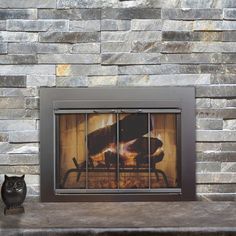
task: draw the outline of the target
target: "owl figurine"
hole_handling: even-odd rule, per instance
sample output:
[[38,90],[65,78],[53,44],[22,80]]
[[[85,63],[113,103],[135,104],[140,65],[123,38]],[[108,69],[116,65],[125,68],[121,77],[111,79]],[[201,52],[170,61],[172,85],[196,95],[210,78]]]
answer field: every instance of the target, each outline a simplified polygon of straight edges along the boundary
[[2,199],[6,206],[4,212],[6,214],[10,214],[23,213],[25,209],[21,206],[25,199],[27,190],[25,181],[24,179],[25,175],[24,175],[20,177],[14,176],[10,177],[6,175],[5,174],[5,179],[2,185],[1,192]]

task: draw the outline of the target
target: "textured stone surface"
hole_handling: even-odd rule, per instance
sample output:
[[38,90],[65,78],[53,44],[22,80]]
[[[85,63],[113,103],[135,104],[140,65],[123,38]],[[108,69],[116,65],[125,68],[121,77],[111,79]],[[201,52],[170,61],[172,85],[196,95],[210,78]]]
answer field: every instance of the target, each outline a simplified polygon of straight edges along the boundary
[[[56,0],[39,0],[41,1],[35,0],[21,0],[19,9],[20,8],[55,8],[56,6]],[[17,5],[18,7],[19,1],[17,0],[10,0],[12,1],[5,0],[1,0],[0,4],[0,8],[16,8]]]
[[80,64],[99,64],[101,61],[101,56],[97,54],[45,54],[43,55],[38,55],[38,63],[43,64],[57,64],[61,63]]
[[[162,19],[183,20],[181,19],[188,20],[192,20],[196,19],[200,20],[207,19],[222,19],[222,10],[220,9],[196,9],[186,8],[184,9],[163,9],[162,12]],[[206,6],[205,4],[204,8]]]
[[160,19],[161,17],[161,10],[159,9],[143,9],[131,8],[121,9],[109,8],[105,8],[107,9],[103,9],[101,15],[102,19],[118,19],[122,20],[133,19]]
[[143,54],[121,53],[118,53],[114,54],[102,54],[102,64],[111,65],[115,65],[136,64],[156,64],[160,63],[160,54],[154,54],[156,53],[148,54]]
[[80,43],[92,42],[96,42],[100,41],[100,34],[96,32],[48,32],[46,33],[41,33],[39,36],[39,41],[42,42],[48,42],[67,43],[77,43],[82,42]]
[[26,87],[26,76],[0,76],[0,87]]
[[58,19],[77,20],[100,20],[101,14],[101,10],[99,9],[72,9],[61,10],[57,9],[42,9],[38,10],[38,15],[40,19]]
[[101,30],[101,28],[100,21],[98,20],[91,20],[89,21],[70,21],[69,30],[75,32],[96,32]]
[[[29,171],[27,166],[32,165],[36,167],[39,157],[39,93],[40,87],[63,87],[136,86],[194,86],[196,90],[196,127],[198,140],[196,144],[197,154],[197,191],[201,199],[214,200],[235,200],[234,190],[236,182],[235,176],[236,140],[235,136],[236,124],[236,12],[236,0],[129,0],[125,1],[115,0],[23,0],[19,2],[15,0],[0,0],[0,132],[0,162],[1,170],[5,172],[8,165],[13,167],[7,170],[14,173],[19,165],[19,171]],[[30,195],[39,195],[39,182],[37,173],[27,179],[29,186],[28,191]]]
[[35,9],[16,9],[12,10],[8,9],[0,9],[0,20],[17,19],[37,19],[37,10]]
[[102,20],[101,21],[101,30],[106,31],[123,31],[130,30],[131,26],[131,21],[129,20],[116,20],[108,19],[104,19]]
[[69,22],[65,20],[7,20],[7,22],[6,29],[9,31],[68,31],[69,29]]
[[[77,203],[46,203],[24,202],[25,214],[7,217],[1,214],[1,224],[3,235],[16,235],[20,233],[31,235],[51,235],[55,234],[78,235],[86,235],[90,236],[95,235],[165,235],[191,235],[202,234],[212,236],[216,231],[218,236],[227,236],[234,235],[236,230],[235,223],[235,202],[200,202],[189,202],[177,203],[175,202],[161,203],[152,202],[114,203],[109,202],[105,204],[97,203],[79,203],[79,208]],[[207,185],[201,187],[207,190]],[[159,215],[165,215],[164,219]],[[33,188],[36,185],[29,185]],[[18,222],[17,229],[15,222]],[[197,214],[192,214],[194,210]],[[74,215],[78,217],[70,217]],[[32,189],[29,190],[31,194]],[[64,219],[71,219],[66,221]]]

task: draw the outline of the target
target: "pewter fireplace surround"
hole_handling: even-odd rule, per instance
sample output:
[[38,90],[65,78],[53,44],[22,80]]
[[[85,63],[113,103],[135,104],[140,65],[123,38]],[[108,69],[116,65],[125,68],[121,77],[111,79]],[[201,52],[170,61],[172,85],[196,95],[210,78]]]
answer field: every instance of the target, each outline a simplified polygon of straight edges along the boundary
[[157,201],[190,200],[195,200],[195,92],[193,87],[175,87],[147,88],[143,87],[131,88],[40,88],[40,114],[41,196],[41,201]]

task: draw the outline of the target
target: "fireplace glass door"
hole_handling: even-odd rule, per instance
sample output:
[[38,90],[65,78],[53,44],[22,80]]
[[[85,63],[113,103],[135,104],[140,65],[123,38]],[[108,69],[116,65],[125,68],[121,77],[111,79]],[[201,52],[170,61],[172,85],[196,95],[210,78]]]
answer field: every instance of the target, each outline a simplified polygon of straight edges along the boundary
[[180,161],[178,153],[179,145],[179,135],[180,111],[173,112],[153,110],[101,110],[67,111],[65,110],[57,112],[55,116],[56,122],[56,164],[55,168],[56,182],[56,189],[66,192],[68,190],[76,193],[111,192],[160,191],[167,188],[172,189],[181,187],[180,178]]

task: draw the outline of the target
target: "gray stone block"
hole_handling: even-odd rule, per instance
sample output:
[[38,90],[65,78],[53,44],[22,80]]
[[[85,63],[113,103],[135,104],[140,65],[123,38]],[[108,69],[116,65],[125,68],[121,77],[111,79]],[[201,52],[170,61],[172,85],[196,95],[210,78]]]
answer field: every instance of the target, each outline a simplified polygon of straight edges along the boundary
[[32,86],[36,86],[38,87],[43,86],[52,87],[56,85],[56,79],[55,75],[47,75],[43,76],[39,75],[28,75],[27,78],[26,82],[27,86],[31,87]]
[[46,43],[48,44],[40,43],[9,43],[8,46],[8,53],[11,54],[37,54],[35,53],[41,54],[45,54],[52,53],[56,54],[65,53],[69,53],[70,51],[71,45],[67,44],[60,44]]
[[[118,71],[118,70],[117,66],[110,66],[92,65],[71,65],[68,71],[62,76],[72,76],[89,75],[100,75],[98,76],[105,75],[117,75]],[[57,76],[59,76],[58,73]]]
[[121,31],[117,32],[101,32],[101,40],[107,42],[122,42],[133,41],[138,39],[142,39],[142,41],[160,41],[161,39],[161,32],[159,31],[134,31],[130,32],[126,31]]
[[213,20],[218,19],[222,19],[223,17],[222,10],[220,9],[196,9],[186,8],[184,9],[162,9],[162,19],[181,20],[196,20],[211,19]]
[[102,53],[106,53],[117,52],[117,53],[124,52],[131,52],[131,42],[102,42],[101,45],[101,51]]
[[101,58],[99,54],[40,54],[42,55],[38,55],[38,63],[45,64],[55,64],[62,63],[79,64],[98,64],[101,62]]
[[2,65],[0,68],[0,74],[3,75],[41,75],[51,75],[55,74],[55,65]]
[[196,126],[197,129],[202,130],[222,130],[223,128],[223,120],[221,119],[209,119],[205,118],[207,119],[197,119]]
[[[56,8],[56,0],[39,0],[41,1],[35,0],[29,0],[31,1],[25,0],[21,0],[19,8]],[[18,8],[19,2],[18,0],[10,0],[12,1],[5,0],[1,0],[0,4],[0,8]]]
[[41,9],[39,10],[38,11],[38,15],[39,19],[50,19],[77,20],[100,20],[101,16],[101,10],[99,9],[68,9],[64,10],[54,9]]
[[99,42],[100,40],[100,33],[98,32],[47,32],[45,33],[40,33],[39,36],[39,41],[41,42],[45,42],[70,43],[80,43],[95,42]]
[[197,130],[196,133],[196,140],[199,142],[234,142],[236,141],[236,131],[230,131],[220,130],[222,131],[214,130]]
[[[236,163],[234,162],[227,162],[229,163],[223,162],[225,163],[221,163],[221,171],[224,172],[235,172],[234,174],[236,177]],[[236,181],[236,178],[235,179]]]
[[221,170],[221,163],[219,162],[197,162],[196,165],[196,172],[199,173],[217,172],[220,172]]
[[[196,151],[199,152],[215,153],[216,152],[235,152],[236,148],[236,142],[219,142],[215,143],[211,142],[206,142],[202,143],[196,143]],[[222,157],[223,159],[223,154]]]
[[36,64],[38,63],[38,59],[36,55],[0,55],[0,64],[7,64],[5,65],[10,64]]
[[211,75],[211,83],[214,84],[235,84],[235,74],[215,74]]
[[[207,162],[235,162],[236,160],[236,152],[234,151],[207,151],[203,152],[197,152],[197,161],[204,162],[204,161]],[[214,144],[217,145],[217,143]]]
[[196,91],[196,96],[199,97],[234,97],[236,96],[236,87],[232,85],[228,86],[213,85],[209,87],[207,86],[199,86]]
[[137,41],[133,41],[132,44],[131,48],[131,52],[140,53],[144,53],[142,52],[149,53],[158,53],[162,51],[162,46],[161,42],[157,41],[151,42]]
[[0,29],[1,31],[5,31],[6,29],[6,21],[4,20],[0,20]]
[[223,65],[221,64],[203,64],[199,65],[199,66],[201,73],[212,73],[210,74],[224,73],[225,71],[225,69]]
[[217,99],[213,98],[215,99],[211,99],[211,107],[214,108],[226,108],[227,106],[227,99]]
[[32,120],[39,119],[39,110],[33,109],[1,109],[0,112],[1,119],[23,119]]
[[147,75],[126,75],[122,76],[119,76],[117,83],[118,86],[145,86],[149,85],[149,76]]
[[[233,9],[228,8],[230,9],[225,8],[227,9],[223,9],[223,18],[226,19],[231,20],[235,20],[236,18],[236,9],[232,8]],[[236,7],[236,4],[235,5]]]
[[197,64],[214,63],[221,63],[222,59],[221,58],[221,54],[213,53],[215,54],[205,53],[197,53],[193,54],[162,54],[161,58],[161,62],[171,64],[169,63],[187,64]]
[[24,108],[24,98],[20,97],[2,97],[0,101],[0,109],[12,109],[16,108],[21,109],[19,108]]
[[13,9],[15,10],[9,9],[0,9],[0,20],[17,19],[37,19],[37,10],[35,9]]
[[88,79],[88,86],[91,87],[112,86],[116,86],[117,84],[117,80],[118,80],[117,76],[89,76]]
[[6,54],[7,52],[7,44],[5,43],[0,43],[0,54]]
[[224,130],[236,130],[236,119],[232,120],[224,120],[223,126]]
[[235,42],[236,40],[236,31],[227,31],[223,32],[223,39],[221,39],[225,42]]
[[226,54],[222,54],[222,63],[234,64],[235,63],[236,55],[235,53],[228,53]]
[[129,20],[116,20],[108,19],[105,19],[101,20],[101,30],[106,31],[127,31],[131,29],[131,21]]
[[191,73],[190,74],[196,73],[195,74],[203,73],[204,74],[208,74],[208,72],[205,72],[201,71],[201,65],[197,65],[192,64],[188,65],[179,65],[179,73],[187,74]]
[[136,31],[143,31],[141,30],[148,31],[157,31],[162,29],[162,20],[158,19],[157,20],[155,19],[132,19],[131,22],[131,30]]
[[146,74],[150,75],[167,74],[178,74],[180,69],[180,66],[178,65],[170,64],[164,64],[160,65],[136,65],[128,66],[130,65],[123,66],[119,66],[119,74],[128,74],[126,75],[133,74],[139,74],[143,75]]
[[[8,142],[9,140],[9,136],[8,132],[0,132],[0,142]],[[1,158],[1,154],[0,156]]]
[[223,8],[232,8],[236,7],[236,2],[233,0],[222,0],[222,4]]
[[[0,154],[0,165],[35,165],[39,164],[39,155],[37,154]],[[32,184],[32,181],[31,182]]]
[[15,32],[1,31],[0,34],[0,38],[2,42],[34,42],[38,41],[38,34],[36,33],[20,32]]
[[26,87],[26,76],[0,76],[0,87]]
[[25,100],[25,108],[28,109],[39,109],[39,98],[31,97],[26,97]]
[[86,78],[86,76],[77,76],[73,77],[57,77],[56,82],[56,86],[59,87],[84,87],[88,86],[87,76]]
[[[207,193],[235,193],[236,185],[234,179],[235,181],[235,174],[227,173],[221,173],[217,172],[219,173],[206,173],[197,175],[197,180],[200,180],[196,182],[200,183],[204,183],[203,184],[197,186],[197,191]],[[227,183],[227,180],[231,180],[229,181]],[[216,176],[219,175],[218,177]],[[205,182],[204,180],[205,177]],[[207,181],[208,179],[208,183]]]
[[89,20],[85,21],[81,20],[82,21],[70,21],[69,28],[70,31],[77,32],[96,32],[101,30],[100,20]]
[[227,101],[227,107],[234,107],[235,109],[236,105],[236,99],[230,99],[228,100]]
[[202,9],[207,8],[222,8],[222,0],[206,0],[208,1],[202,0],[181,0],[181,7],[184,8],[204,8]]
[[191,21],[185,21],[169,20],[163,20],[163,24],[162,29],[164,31],[191,31],[193,30],[193,26],[195,22]]
[[39,174],[39,168],[38,164],[37,166],[29,165],[31,166],[20,166],[16,165],[18,166],[0,166],[0,173],[7,174],[21,175],[26,174],[26,175],[29,174]]
[[140,53],[117,53],[115,54],[102,54],[102,64],[107,65],[116,65],[135,64],[156,64],[160,63],[160,54],[156,53],[148,53],[144,54]]
[[217,32],[210,31],[208,32],[198,32],[172,31],[163,31],[162,34],[162,40],[165,41],[222,41],[223,35],[223,33],[219,31]]
[[3,131],[14,131],[31,130],[35,130],[35,124],[36,124],[34,120],[0,120],[0,130]]
[[3,97],[20,97],[31,96],[29,97],[34,96],[32,97],[37,96],[38,96],[38,90],[35,88],[0,88],[0,96]]
[[193,47],[192,43],[188,42],[165,42],[163,43],[162,44],[162,48],[161,52],[164,53],[191,53],[192,51],[192,47]]
[[70,53],[87,54],[99,54],[100,52],[100,43],[81,43],[77,44],[73,44],[70,50]]
[[208,98],[201,98],[199,99],[200,98],[196,99],[196,107],[199,108],[210,108],[211,106],[211,100]]
[[35,131],[15,131],[9,132],[9,142],[12,143],[35,143],[39,142],[39,131],[37,130],[33,130]]
[[102,6],[102,1],[85,0],[79,0],[81,1],[75,0],[58,0],[57,3],[57,8],[101,8]]
[[231,119],[235,119],[236,117],[236,109],[234,108],[229,108],[217,109],[215,108],[211,109],[207,108],[209,109],[198,109],[196,110],[197,114],[197,117],[202,118],[214,118]]
[[102,19],[118,19],[122,20],[139,19],[160,19],[161,17],[161,9],[143,8],[144,9],[134,8],[104,8],[106,9],[102,9],[101,16]]
[[210,75],[206,74],[205,75],[203,74],[171,74],[169,75],[150,75],[149,78],[150,76],[149,84],[155,86],[186,86],[200,84],[210,84]]
[[7,20],[7,22],[6,29],[9,31],[34,31],[32,32],[39,31],[68,31],[69,29],[69,21],[67,20]]
[[193,30],[196,31],[222,31],[224,29],[223,22],[224,21],[215,21],[207,20],[203,20],[201,21],[195,21],[193,25]]

